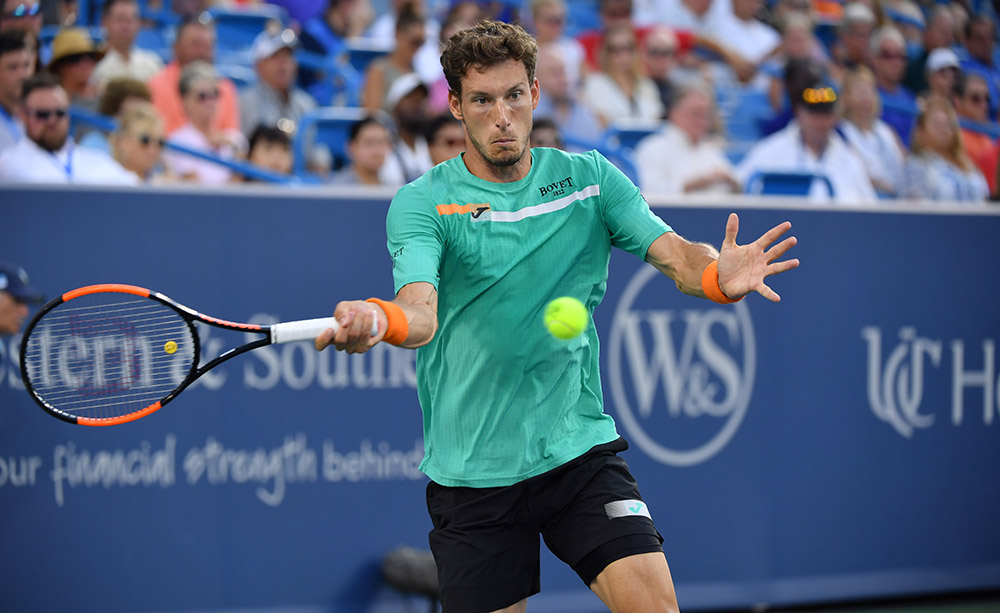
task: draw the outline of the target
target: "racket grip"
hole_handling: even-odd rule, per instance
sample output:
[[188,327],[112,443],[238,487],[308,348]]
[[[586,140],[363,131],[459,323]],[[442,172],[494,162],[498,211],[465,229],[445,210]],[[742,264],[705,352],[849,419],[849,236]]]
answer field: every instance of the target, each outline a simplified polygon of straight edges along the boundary
[[[312,341],[327,329],[332,328],[336,331],[340,327],[334,317],[328,317],[274,324],[271,328],[271,342],[276,344],[303,341]],[[378,332],[378,318],[373,318],[370,335],[375,336]]]

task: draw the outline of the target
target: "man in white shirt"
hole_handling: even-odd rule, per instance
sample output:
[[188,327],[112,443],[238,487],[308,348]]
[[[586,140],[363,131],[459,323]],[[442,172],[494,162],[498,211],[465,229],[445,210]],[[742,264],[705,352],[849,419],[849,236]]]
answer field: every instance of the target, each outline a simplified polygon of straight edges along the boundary
[[734,169],[719,145],[706,139],[712,120],[712,94],[700,86],[682,86],[676,94],[669,112],[669,123],[663,130],[640,141],[635,154],[640,189],[646,195],[696,193],[733,193],[741,188],[735,178]]
[[810,173],[826,177],[832,186],[833,195],[822,180],[813,180],[809,194],[810,199],[818,201],[832,201],[843,204],[871,204],[876,202],[877,196],[862,162],[856,152],[848,146],[834,129],[837,122],[835,111],[837,95],[831,85],[823,81],[819,81],[791,94],[795,109],[795,119],[784,129],[757,143],[748,153],[737,169],[737,178],[745,185],[756,172],[771,172]]
[[762,0],[732,0],[732,8],[730,12],[714,14],[708,29],[699,40],[699,44],[719,54],[740,82],[747,83],[755,76],[759,67],[779,46],[781,38],[775,29],[757,19],[756,15],[762,4]]
[[0,31],[0,152],[12,147],[21,137],[24,128],[18,113],[23,83],[34,71],[35,59],[29,48],[24,32],[17,30]]
[[134,43],[141,26],[138,4],[136,0],[105,0],[103,7],[102,24],[106,32],[107,51],[105,55],[97,64],[91,77],[92,82],[101,87],[115,77],[129,77],[145,82],[163,69],[163,62],[156,53],[135,47]]
[[127,171],[105,153],[85,148],[78,148],[69,136],[69,97],[52,74],[42,73],[25,81],[19,112],[24,125],[24,135],[17,144],[0,154],[0,183],[20,183],[132,185],[138,183],[138,177]]
[[428,89],[417,73],[407,73],[394,81],[387,96],[387,104],[391,111],[396,128],[395,141],[392,153],[388,156],[379,173],[380,181],[387,184],[400,185],[410,182],[428,170],[433,166],[428,143],[422,134],[428,125],[427,110]]

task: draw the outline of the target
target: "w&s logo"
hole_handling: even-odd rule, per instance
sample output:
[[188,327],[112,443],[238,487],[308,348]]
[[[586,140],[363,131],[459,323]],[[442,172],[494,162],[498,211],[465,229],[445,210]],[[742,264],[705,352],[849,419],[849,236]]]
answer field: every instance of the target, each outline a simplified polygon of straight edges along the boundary
[[608,354],[610,392],[617,411],[616,417],[626,430],[625,434],[647,454],[661,463],[676,466],[690,466],[704,462],[720,452],[736,434],[748,407],[755,375],[756,349],[752,323],[745,302],[723,307],[682,297],[675,301],[681,308],[671,308],[664,303],[664,295],[674,291],[667,283],[660,292],[644,291],[651,280],[653,289],[663,280],[653,267],[643,267],[632,279],[623,293],[615,311]]

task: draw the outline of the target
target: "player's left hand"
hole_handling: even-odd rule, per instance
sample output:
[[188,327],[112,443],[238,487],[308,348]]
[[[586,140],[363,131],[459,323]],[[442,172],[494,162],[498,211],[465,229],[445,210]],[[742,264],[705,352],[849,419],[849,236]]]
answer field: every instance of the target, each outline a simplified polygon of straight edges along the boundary
[[774,262],[798,242],[795,237],[790,237],[771,247],[773,243],[791,228],[791,223],[786,221],[769,230],[754,242],[744,245],[737,245],[736,240],[739,227],[739,219],[735,213],[731,213],[727,222],[725,237],[721,247],[718,262],[719,285],[726,296],[736,299],[755,291],[771,301],[779,302],[781,297],[764,282],[769,275],[778,274],[797,267],[799,263],[799,259],[793,259]]

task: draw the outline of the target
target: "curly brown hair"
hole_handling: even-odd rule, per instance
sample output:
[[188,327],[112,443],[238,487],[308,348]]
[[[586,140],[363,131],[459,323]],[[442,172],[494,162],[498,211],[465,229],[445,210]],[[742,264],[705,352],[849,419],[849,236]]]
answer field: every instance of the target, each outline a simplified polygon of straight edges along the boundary
[[461,81],[471,67],[480,70],[511,60],[519,61],[524,65],[530,83],[534,81],[536,61],[538,48],[535,39],[520,26],[492,20],[483,20],[473,27],[457,32],[449,39],[441,57],[441,62],[450,90],[461,96],[462,88]]

